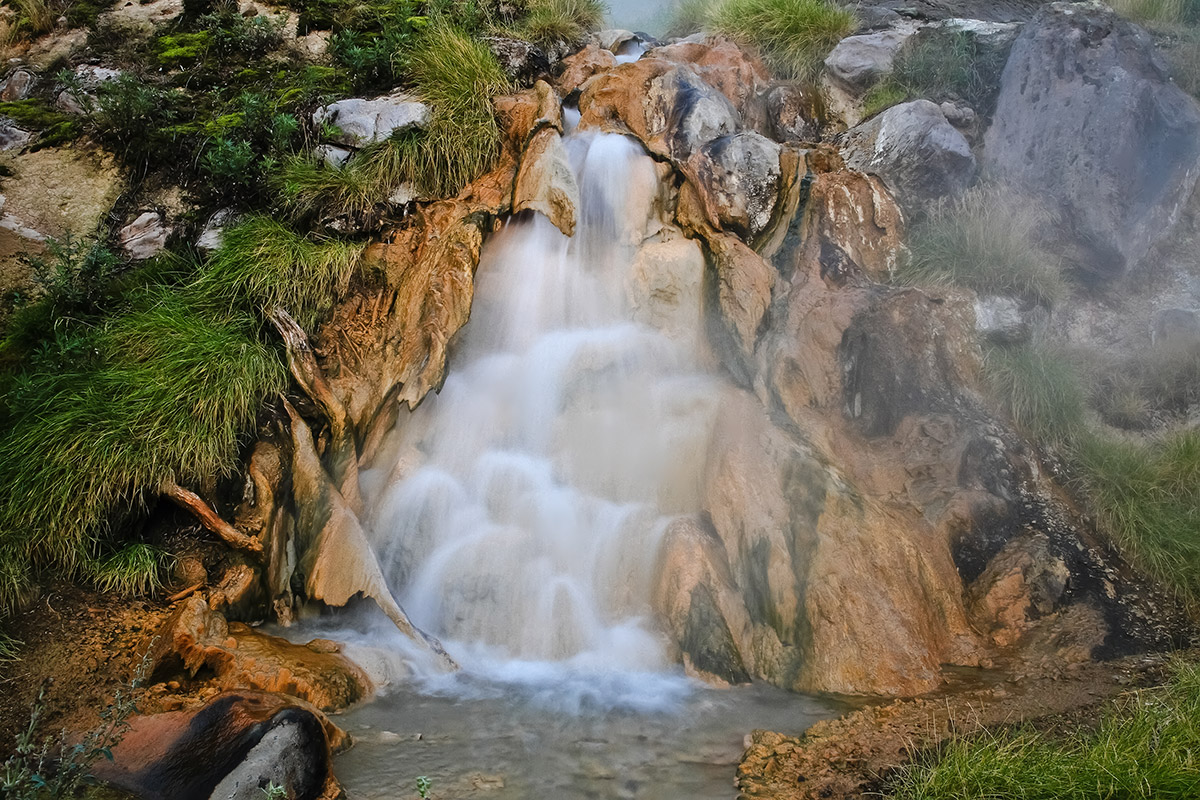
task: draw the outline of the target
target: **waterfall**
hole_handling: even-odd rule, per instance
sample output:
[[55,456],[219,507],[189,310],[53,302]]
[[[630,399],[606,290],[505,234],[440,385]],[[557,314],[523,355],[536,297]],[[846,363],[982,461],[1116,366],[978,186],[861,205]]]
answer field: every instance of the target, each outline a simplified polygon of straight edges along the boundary
[[[492,662],[559,662],[614,670],[655,671],[670,666],[669,645],[655,627],[650,603],[658,548],[665,527],[674,516],[698,510],[705,452],[715,409],[715,380],[701,367],[701,273],[689,276],[695,291],[665,300],[662,282],[635,269],[639,246],[648,235],[662,237],[652,209],[658,181],[653,162],[631,138],[582,132],[565,140],[581,194],[576,235],[569,239],[541,215],[512,221],[483,248],[472,312],[442,391],[401,420],[372,471],[364,476],[369,506],[368,526],[390,586],[416,623],[439,637],[469,670],[477,652]],[[669,325],[647,306],[681,304]]]

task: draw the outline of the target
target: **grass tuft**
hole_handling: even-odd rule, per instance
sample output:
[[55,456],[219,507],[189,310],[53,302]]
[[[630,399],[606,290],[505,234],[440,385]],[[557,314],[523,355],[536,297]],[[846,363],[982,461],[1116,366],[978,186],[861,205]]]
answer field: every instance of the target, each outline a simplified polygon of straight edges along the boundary
[[1200,23],[1200,0],[1108,0],[1108,4],[1119,14],[1133,21],[1146,26],[1160,28]]
[[857,22],[852,10],[820,0],[726,0],[712,11],[710,22],[715,32],[722,33],[759,49],[769,65],[784,78],[811,81],[819,75],[825,57],[840,40],[854,31]]
[[1076,362],[1066,350],[1036,342],[1025,346],[989,348],[985,357],[985,378],[993,394],[1001,399],[1014,422],[1028,434],[1044,442],[1059,445],[1072,443],[1082,434],[1085,418],[1087,394]]
[[168,555],[159,548],[140,542],[130,542],[113,554],[88,566],[86,570],[89,578],[101,592],[118,594],[128,597],[147,596],[162,588],[162,572]]
[[1010,294],[1048,306],[1060,301],[1066,296],[1068,288],[1057,261],[1038,244],[1043,229],[1053,221],[1053,216],[1040,205],[1001,186],[976,186],[952,201],[939,203],[915,228],[910,239],[910,257],[898,273],[899,281],[916,284],[946,282],[968,287],[982,293]]
[[929,757],[901,769],[889,795],[897,800],[958,800],[962,798],[1019,798],[1026,800],[1091,800],[1098,798],[1153,798],[1163,800],[1194,798],[1200,785],[1200,666],[1178,663],[1167,686],[1131,693],[1109,706],[1095,730],[1079,729],[1056,737],[1024,727],[982,736],[955,738]]
[[522,36],[539,45],[550,46],[559,43],[575,44],[581,42],[587,34],[600,28],[607,12],[607,6],[600,0],[531,0],[528,7],[528,14],[518,30]]
[[670,15],[665,34],[666,38],[684,37],[704,31],[710,26],[712,15],[716,0],[678,0],[671,9]]

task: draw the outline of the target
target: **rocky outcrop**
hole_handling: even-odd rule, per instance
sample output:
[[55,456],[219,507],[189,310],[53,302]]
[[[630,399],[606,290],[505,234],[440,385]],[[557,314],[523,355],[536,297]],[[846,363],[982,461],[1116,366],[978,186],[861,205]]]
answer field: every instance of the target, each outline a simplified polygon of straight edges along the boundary
[[146,800],[205,800],[218,797],[233,800],[258,800],[267,784],[281,785],[294,800],[333,800],[341,791],[332,773],[332,753],[345,737],[326,717],[310,705],[275,694],[242,691],[219,694],[200,709],[134,717],[109,758],[98,760],[92,768],[96,779]]
[[574,233],[579,202],[579,191],[559,131],[551,127],[546,127],[536,133],[525,149],[515,183],[512,207],[514,212],[530,210],[542,213],[566,235],[570,237]]
[[737,234],[747,241],[753,241],[766,230],[772,219],[781,188],[781,146],[756,132],[747,131],[714,139],[704,144],[688,162],[688,169],[695,176],[710,217],[722,228]]
[[891,73],[894,59],[902,46],[916,30],[916,25],[910,24],[903,27],[894,27],[881,31],[851,36],[840,41],[824,61],[828,76],[843,90],[857,94],[862,94],[881,79]]
[[938,106],[928,100],[917,100],[895,106],[848,132],[841,146],[847,166],[861,172],[877,175],[881,177],[907,212],[917,212],[928,203],[959,194],[969,186],[976,173],[976,159],[963,135],[950,124]]
[[1200,111],[1195,102],[1170,81],[1168,68],[1147,33],[1101,5],[1055,4],[1047,7],[1018,37],[1005,68],[993,123],[985,137],[983,164],[985,174],[1043,198],[1064,216],[1059,233],[1076,248],[1075,266],[1099,278],[1113,278],[1138,265],[1151,247],[1173,227],[1200,177]]
[[220,690],[252,689],[295,697],[324,711],[340,710],[371,695],[373,689],[366,674],[340,653],[340,646],[327,640],[314,640],[307,645],[298,645],[281,638],[261,633],[241,623],[227,622],[223,616],[210,610],[202,598],[194,596],[182,601],[152,640],[149,652],[152,674],[164,679],[180,672],[194,678],[203,669],[202,678],[208,685]]

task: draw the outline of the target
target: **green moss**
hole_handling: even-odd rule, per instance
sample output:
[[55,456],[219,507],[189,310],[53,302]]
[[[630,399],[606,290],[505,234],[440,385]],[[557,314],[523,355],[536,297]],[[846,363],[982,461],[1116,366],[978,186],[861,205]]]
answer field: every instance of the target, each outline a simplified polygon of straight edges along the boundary
[[0,102],[0,116],[9,117],[20,127],[41,132],[33,149],[56,146],[74,140],[82,133],[82,128],[77,119],[54,109],[45,102],[36,98],[16,101]]

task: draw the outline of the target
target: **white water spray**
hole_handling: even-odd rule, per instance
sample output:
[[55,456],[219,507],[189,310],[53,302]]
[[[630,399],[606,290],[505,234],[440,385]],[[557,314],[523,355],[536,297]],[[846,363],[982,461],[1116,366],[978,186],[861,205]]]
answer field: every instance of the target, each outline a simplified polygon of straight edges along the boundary
[[[541,216],[511,224],[484,247],[472,315],[443,389],[397,426],[387,447],[383,470],[364,477],[372,504],[369,526],[391,587],[416,623],[439,637],[467,669],[507,675],[513,662],[554,662],[587,669],[651,671],[667,668],[666,645],[653,623],[650,600],[659,541],[671,517],[698,509],[703,458],[714,408],[715,382],[698,367],[699,330],[666,333],[635,321],[637,284],[632,268],[658,184],[653,163],[637,143],[617,135],[579,134],[566,140],[582,195],[577,233],[569,240]],[[696,290],[683,317],[700,326],[700,293]]]

